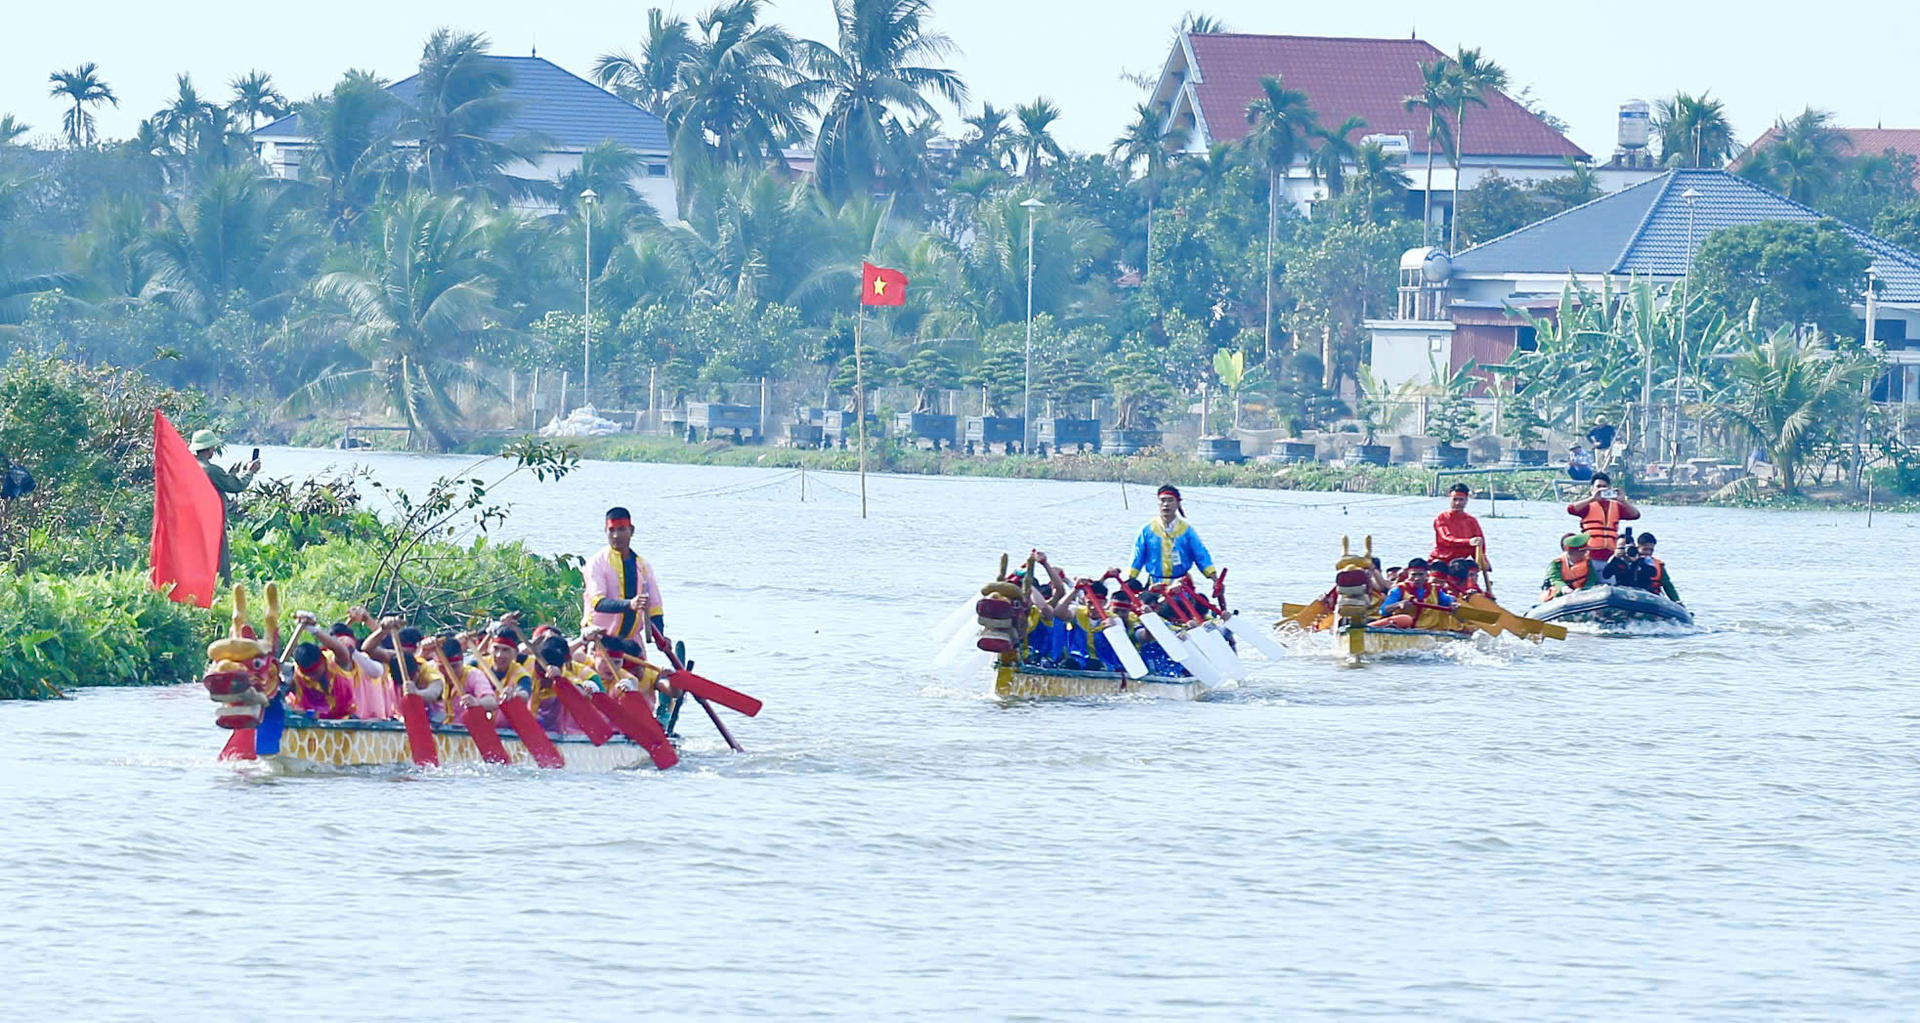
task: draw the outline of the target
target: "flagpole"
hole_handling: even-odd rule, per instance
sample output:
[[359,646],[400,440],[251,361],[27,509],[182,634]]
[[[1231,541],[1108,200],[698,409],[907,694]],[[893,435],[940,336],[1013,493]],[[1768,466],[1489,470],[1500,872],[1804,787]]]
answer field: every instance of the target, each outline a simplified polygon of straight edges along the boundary
[[867,450],[864,407],[863,360],[862,330],[864,321],[864,295],[862,305],[856,309],[856,414],[859,455],[859,477],[861,500],[861,516],[864,520],[867,516],[866,464]]

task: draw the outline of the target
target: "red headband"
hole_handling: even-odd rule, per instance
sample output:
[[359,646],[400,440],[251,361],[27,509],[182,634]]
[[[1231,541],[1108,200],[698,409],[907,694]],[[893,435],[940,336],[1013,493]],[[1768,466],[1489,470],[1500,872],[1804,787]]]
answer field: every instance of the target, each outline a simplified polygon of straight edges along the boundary
[[607,528],[632,527],[632,520],[627,517],[609,517],[606,521]]
[[511,649],[517,649],[518,644],[503,637],[496,636],[492,640],[492,646],[502,646]]

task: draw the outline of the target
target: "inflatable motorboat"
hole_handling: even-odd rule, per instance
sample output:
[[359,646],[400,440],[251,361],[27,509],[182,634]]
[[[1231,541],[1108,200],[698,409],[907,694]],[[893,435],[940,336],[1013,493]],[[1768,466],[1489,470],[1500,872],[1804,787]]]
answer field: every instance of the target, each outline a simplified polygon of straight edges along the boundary
[[1693,616],[1684,606],[1660,594],[1636,588],[1607,585],[1598,585],[1571,592],[1534,606],[1527,613],[1527,617],[1547,621],[1591,622],[1605,624],[1622,624],[1632,622],[1670,622],[1683,625],[1693,625]]

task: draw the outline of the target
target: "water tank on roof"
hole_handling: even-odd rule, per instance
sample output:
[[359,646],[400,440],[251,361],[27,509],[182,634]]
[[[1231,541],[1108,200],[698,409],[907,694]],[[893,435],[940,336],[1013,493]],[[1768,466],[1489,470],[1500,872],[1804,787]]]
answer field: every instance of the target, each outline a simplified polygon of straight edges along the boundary
[[1404,271],[1418,270],[1422,281],[1428,284],[1439,284],[1449,280],[1451,273],[1451,259],[1445,251],[1437,247],[1428,246],[1408,249],[1400,259],[1400,269]]
[[1410,137],[1404,134],[1373,133],[1362,136],[1361,145],[1372,144],[1379,146],[1384,153],[1391,157],[1405,157],[1411,154]]
[[1651,131],[1650,106],[1644,101],[1633,99],[1620,104],[1618,115],[1617,141],[1620,148],[1627,151],[1642,150],[1648,146]]

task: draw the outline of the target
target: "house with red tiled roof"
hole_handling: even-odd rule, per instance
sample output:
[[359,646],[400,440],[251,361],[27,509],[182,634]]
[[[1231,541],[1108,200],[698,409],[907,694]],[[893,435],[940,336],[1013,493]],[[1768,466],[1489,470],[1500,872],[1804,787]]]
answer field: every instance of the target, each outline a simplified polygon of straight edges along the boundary
[[[1849,142],[1848,155],[1855,157],[1877,155],[1887,152],[1904,155],[1916,160],[1915,185],[1920,188],[1920,129],[1889,129],[1877,128],[1837,129]],[[1736,163],[1736,167],[1779,139],[1778,125],[1770,128],[1744,151]]]
[[[1417,218],[1427,184],[1427,155],[1431,144],[1434,163],[1432,187],[1436,220],[1449,217],[1457,178],[1445,145],[1429,139],[1426,113],[1405,110],[1403,99],[1422,90],[1421,64],[1445,60],[1447,55],[1422,39],[1345,38],[1182,32],[1173,47],[1150,100],[1170,128],[1186,131],[1189,151],[1203,154],[1213,144],[1239,142],[1248,134],[1247,106],[1260,95],[1260,78],[1276,75],[1287,88],[1303,92],[1321,124],[1334,127],[1352,115],[1366,119],[1363,136],[1406,161],[1405,171],[1415,184],[1408,207]],[[1566,175],[1569,162],[1589,162],[1591,156],[1508,95],[1494,91],[1484,96],[1486,107],[1471,106],[1462,140],[1461,184],[1468,187],[1494,172],[1520,182]],[[1303,207],[1324,193],[1306,171],[1304,155],[1287,180],[1288,197]]]

